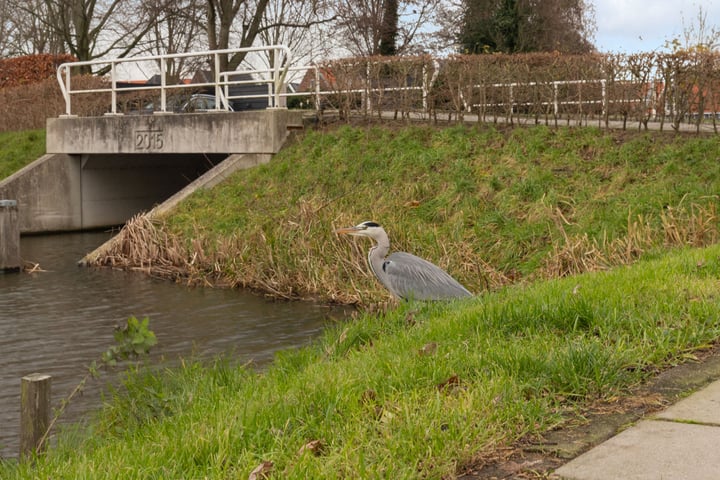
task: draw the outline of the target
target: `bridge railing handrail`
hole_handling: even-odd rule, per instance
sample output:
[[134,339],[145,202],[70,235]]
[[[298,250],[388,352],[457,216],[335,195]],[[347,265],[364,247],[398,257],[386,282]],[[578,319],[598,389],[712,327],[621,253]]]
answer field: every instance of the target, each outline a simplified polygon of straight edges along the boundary
[[[503,100],[470,103],[461,90],[458,95],[463,104],[463,109],[466,113],[470,113],[477,108],[481,114],[483,108],[492,107],[509,107],[511,112],[515,113],[516,107],[537,105],[552,106],[553,114],[558,116],[561,106],[577,105],[575,106],[600,105],[604,116],[609,106],[616,103],[633,104],[648,103],[648,109],[654,111],[656,98],[631,98],[613,99],[608,92],[608,79],[586,79],[582,80],[558,80],[543,82],[516,82],[477,84],[469,85],[470,90],[494,88],[507,90],[508,96]],[[325,96],[341,94],[360,94],[362,98],[362,109],[366,111],[370,109],[370,94],[393,92],[416,91],[422,94],[422,110],[427,113],[429,108],[427,100],[428,93],[434,86],[438,77],[439,64],[435,63],[432,75],[423,75],[421,82],[412,85],[396,86],[374,86],[370,76],[358,77],[359,83],[355,88],[347,88],[340,90],[330,85],[326,88],[321,88],[320,69],[319,65],[312,65],[294,68],[314,71],[315,75],[314,89],[291,93],[292,96],[314,96],[316,109],[320,109],[320,99]],[[532,103],[518,99],[514,93],[514,89],[527,87],[549,87],[554,90],[551,101],[536,102]],[[558,87],[573,85],[599,85],[597,95],[590,98],[575,99],[567,96],[561,97]],[[630,80],[619,80],[615,83],[637,84],[637,82]],[[653,85],[658,81],[654,79],[647,84]],[[654,86],[648,91],[653,92]]]
[[[72,94],[111,93],[111,108],[109,114],[117,115],[117,96],[118,92],[160,90],[160,111],[165,112],[167,108],[167,91],[176,89],[206,87],[214,87],[216,96],[220,101],[215,105],[216,110],[230,109],[226,92],[228,86],[246,83],[260,83],[264,81],[232,81],[228,76],[242,73],[245,71],[222,72],[219,68],[219,56],[225,54],[246,53],[266,51],[273,51],[273,67],[267,70],[272,74],[270,80],[264,80],[271,83],[271,90],[267,93],[269,107],[284,107],[287,74],[292,58],[291,50],[285,45],[263,46],[157,55],[111,59],[104,59],[76,62],[67,62],[58,66],[56,75],[65,104],[65,116],[72,116]],[[166,72],[168,60],[204,56],[213,56],[213,81],[185,84],[167,84]],[[122,64],[141,63],[144,62],[160,62],[160,85],[141,84],[136,86],[119,88],[117,84],[119,83],[117,67]],[[73,90],[71,82],[71,69],[97,65],[110,66],[110,86],[105,88]],[[253,72],[258,70],[247,70]]]

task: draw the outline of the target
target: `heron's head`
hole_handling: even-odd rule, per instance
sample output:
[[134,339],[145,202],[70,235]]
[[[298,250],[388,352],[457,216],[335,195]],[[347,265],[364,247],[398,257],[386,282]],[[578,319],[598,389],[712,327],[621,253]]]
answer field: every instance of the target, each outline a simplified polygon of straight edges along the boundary
[[354,236],[362,236],[371,238],[377,240],[378,236],[382,235],[386,235],[384,229],[377,223],[373,221],[366,221],[354,226],[337,229],[334,233],[341,234],[346,234]]

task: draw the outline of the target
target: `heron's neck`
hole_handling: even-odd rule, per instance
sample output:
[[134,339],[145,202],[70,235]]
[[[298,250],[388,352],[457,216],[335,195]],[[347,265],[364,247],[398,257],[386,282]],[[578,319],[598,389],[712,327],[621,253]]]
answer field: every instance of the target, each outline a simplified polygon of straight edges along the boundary
[[376,243],[370,248],[368,255],[368,262],[371,269],[376,276],[382,281],[385,275],[385,273],[382,267],[386,257],[389,251],[390,245],[387,234],[375,239]]

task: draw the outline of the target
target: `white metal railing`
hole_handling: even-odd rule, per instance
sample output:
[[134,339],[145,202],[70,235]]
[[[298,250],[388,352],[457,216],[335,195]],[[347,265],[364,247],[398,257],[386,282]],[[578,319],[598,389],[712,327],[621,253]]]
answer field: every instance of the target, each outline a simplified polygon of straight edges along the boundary
[[[292,52],[283,44],[245,48],[92,61],[64,63],[58,67],[57,76],[66,106],[66,116],[72,116],[71,102],[73,95],[84,93],[111,93],[111,103],[108,115],[117,115],[118,92],[160,91],[160,112],[168,112],[168,92],[186,88],[210,87],[214,89],[216,100],[214,109],[219,110],[231,110],[231,105],[241,100],[267,99],[267,106],[271,108],[285,108],[288,97],[312,97],[317,111],[329,103],[322,101],[323,97],[338,95],[358,94],[360,101],[359,108],[367,112],[371,111],[373,99],[382,100],[385,93],[418,92],[418,109],[429,113],[428,97],[438,78],[441,67],[437,59],[433,59],[431,64],[425,64],[415,79],[403,85],[379,85],[370,78],[371,62],[367,61],[365,66],[353,81],[355,87],[341,89],[330,80],[321,78],[325,69],[333,69],[316,65],[290,67]],[[460,90],[459,97],[463,111],[470,113],[475,109],[481,113],[488,108],[502,108],[514,115],[519,107],[541,105],[550,109],[557,116],[562,106],[585,105],[599,107],[604,114],[612,103],[646,103],[654,113],[657,98],[612,99],[608,93],[607,79],[542,82],[480,84],[467,86],[471,89],[505,89],[507,93],[496,99],[472,102]],[[213,66],[212,78],[205,82],[168,84],[167,68],[171,61],[193,57],[211,58]],[[219,54],[272,52],[272,66],[268,68],[227,71],[219,71]],[[118,67],[153,61],[160,69],[160,84],[150,85],[146,84],[118,87],[119,78]],[[73,89],[71,83],[71,69],[86,66],[109,66],[110,86],[101,88]],[[313,85],[308,91],[289,91],[288,78],[299,71],[314,77]],[[524,100],[521,88],[548,87],[553,89],[553,97],[537,102]],[[559,88],[571,85],[596,85],[595,90],[582,99],[562,95]],[[242,88],[251,85],[259,88]],[[363,63],[352,63],[357,67]]]
[[[473,108],[500,107],[510,107],[510,112],[515,113],[515,106],[524,106],[539,105],[546,106],[553,105],[553,115],[559,114],[560,105],[602,105],[604,113],[606,107],[610,102],[607,98],[607,90],[606,88],[607,80],[603,79],[597,80],[576,80],[544,82],[508,83],[498,83],[487,85],[472,85],[474,89],[489,88],[507,89],[508,93],[507,101],[468,104],[464,99],[462,92],[460,92],[466,111],[471,112]],[[575,100],[559,100],[559,86],[568,85],[592,85],[594,84],[600,84],[601,90],[600,98],[595,99]],[[535,87],[537,86],[544,87],[551,86],[553,90],[553,96],[552,101],[530,102],[516,101],[515,92],[516,87]]]
[[[470,86],[471,89],[486,89],[490,88],[507,89],[507,95],[504,100],[490,101],[483,103],[471,103],[467,101],[462,91],[458,92],[465,111],[470,114],[474,109],[493,107],[509,108],[512,114],[516,113],[517,107],[542,105],[547,106],[552,106],[553,114],[558,115],[562,106],[575,105],[595,105],[601,107],[603,114],[611,104],[619,102],[626,103],[640,103],[648,100],[639,98],[616,100],[609,98],[606,78],[596,80],[572,80],[541,82],[478,84]],[[297,97],[310,96],[314,98],[316,110],[320,108],[322,97],[341,94],[359,94],[362,98],[362,109],[368,112],[371,108],[371,94],[410,91],[416,91],[421,94],[423,110],[428,110],[428,94],[435,84],[439,74],[440,65],[434,60],[431,74],[424,69],[421,81],[414,85],[400,86],[388,86],[374,87],[368,72],[364,78],[358,78],[359,87],[341,90],[330,85],[325,89],[321,88],[320,69],[317,65],[290,68],[289,70],[305,70],[313,71],[315,79],[313,89],[309,91],[296,92],[289,94]],[[553,95],[551,101],[529,102],[518,99],[514,91],[527,87],[548,87],[552,87]],[[563,99],[558,87],[572,85],[599,85],[598,95],[582,99]]]
[[[471,88],[492,88],[507,89],[508,94],[507,101],[468,104],[463,99],[466,110],[470,112],[472,108],[501,107],[510,107],[510,114],[516,113],[516,107],[525,106],[552,106],[554,116],[559,114],[560,106],[573,105],[600,105],[604,116],[608,107],[614,103],[628,104],[633,103],[647,103],[651,106],[655,104],[655,99],[644,98],[622,99],[617,100],[609,98],[606,79],[598,79],[596,80],[572,80],[545,82],[510,83],[483,85],[475,85]],[[600,97],[589,98],[578,100],[560,100],[559,87],[566,85],[600,85]],[[552,101],[532,102],[525,102],[517,100],[514,91],[516,87],[535,87],[538,86],[545,87],[551,86],[553,90]],[[655,89],[655,80],[649,83],[650,88],[647,93],[653,93],[657,96]],[[627,83],[635,83],[631,81],[623,81]],[[654,108],[649,108],[654,111]]]
[[[360,88],[339,89],[329,81],[323,82],[321,78],[321,67],[316,64],[289,68],[290,72],[298,71],[313,72],[314,76],[313,89],[306,91],[298,91],[287,95],[297,97],[313,97],[316,109],[320,109],[322,97],[341,94],[358,94],[362,96],[363,110],[368,111],[372,108],[370,94],[375,93],[419,91],[422,99],[422,107],[425,111],[429,108],[428,103],[429,94],[438,77],[440,69],[440,62],[436,59],[432,59],[432,73],[428,72],[428,66],[424,64],[422,74],[422,82],[413,85],[373,87],[370,75],[370,62],[367,62],[365,78],[359,79]],[[330,89],[322,89],[323,84],[327,85]]]
[[[280,108],[285,106],[286,79],[292,56],[290,49],[283,45],[266,46],[184,53],[137,57],[62,63],[57,70],[57,78],[66,105],[65,116],[72,116],[72,96],[78,94],[101,93],[111,93],[110,115],[117,115],[117,96],[119,92],[140,91],[160,91],[160,112],[166,112],[168,92],[181,89],[195,89],[199,87],[213,87],[217,100],[215,110],[231,110],[227,92],[231,86],[258,82],[250,80],[233,80],[231,76],[243,73],[242,71],[222,72],[219,68],[219,56],[225,54],[260,52],[273,52],[273,67],[263,71],[270,75],[260,82],[268,85],[267,94],[260,96],[268,99],[268,107],[273,108]],[[185,59],[195,57],[213,57],[212,81],[188,84],[184,83],[167,84],[167,67],[169,62],[178,59]],[[160,85],[149,85],[145,84],[129,87],[118,88],[119,77],[118,66],[140,64],[145,62],[154,62],[159,65],[160,75]],[[71,82],[71,70],[84,66],[102,66],[109,67],[110,87],[73,90]],[[257,70],[247,70],[252,73]]]

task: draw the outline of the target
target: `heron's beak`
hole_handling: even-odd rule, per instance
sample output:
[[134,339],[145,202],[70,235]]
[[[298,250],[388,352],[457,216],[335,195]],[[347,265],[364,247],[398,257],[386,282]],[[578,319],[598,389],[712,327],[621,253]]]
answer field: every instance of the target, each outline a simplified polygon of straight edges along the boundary
[[336,228],[335,233],[339,235],[345,234],[354,235],[352,234],[357,234],[360,230],[358,227],[354,226],[352,227],[348,227],[337,229]]

